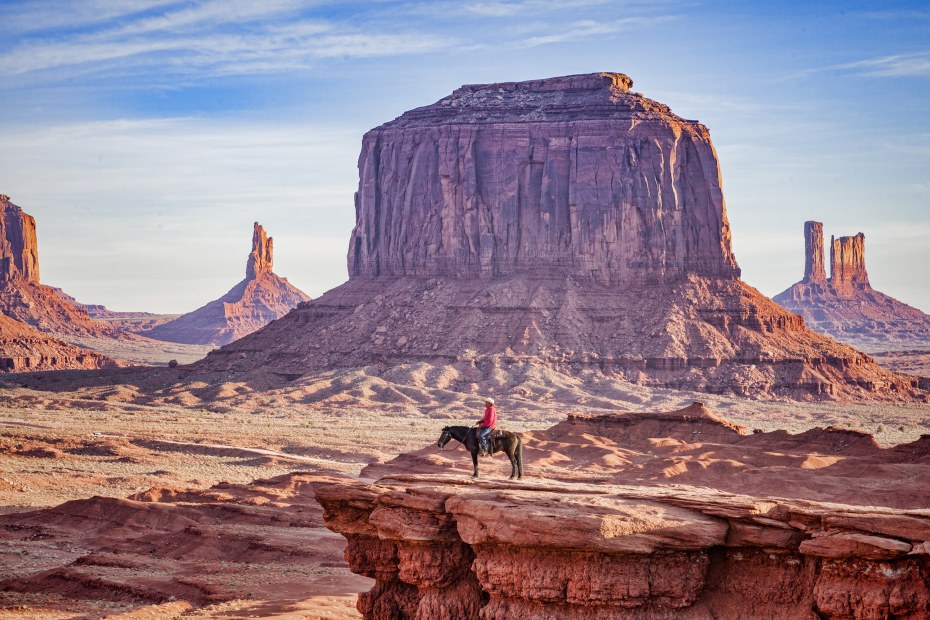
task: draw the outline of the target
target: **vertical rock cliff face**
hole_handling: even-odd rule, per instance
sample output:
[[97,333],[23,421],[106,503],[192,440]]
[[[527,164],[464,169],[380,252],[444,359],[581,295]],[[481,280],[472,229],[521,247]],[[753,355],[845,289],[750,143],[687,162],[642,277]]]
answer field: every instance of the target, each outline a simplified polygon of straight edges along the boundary
[[303,301],[309,301],[310,297],[273,272],[273,239],[268,237],[262,226],[257,221],[253,226],[252,249],[247,259],[246,278],[219,299],[212,301],[200,308],[141,334],[155,339],[188,344],[221,345],[246,336],[288,313],[294,307]]
[[348,261],[350,276],[396,276],[489,278],[517,273],[564,274],[617,283],[637,283],[673,280],[689,273],[734,279],[739,273],[732,251],[716,157],[705,126],[674,116],[667,107],[628,91],[633,82],[623,75],[606,73],[517,83],[464,86],[436,104],[414,110],[364,135],[359,163],[360,183],[356,199],[357,223],[351,238]]
[[336,368],[428,362],[457,369],[478,383],[520,374],[513,369],[540,365],[570,374],[593,370],[640,384],[762,396],[776,394],[802,398],[913,398],[918,380],[881,370],[865,355],[808,331],[800,317],[787,312],[741,281],[732,248],[717,159],[706,127],[672,114],[666,106],[630,91],[632,81],[620,73],[601,73],[513,83],[464,86],[434,104],[410,111],[364,135],[360,157],[356,220],[348,251],[349,281],[255,334],[209,355],[203,369],[249,372],[257,366],[274,368],[281,377]]
[[823,228],[822,222],[809,221],[805,223],[805,270],[803,283],[820,283],[826,280],[824,261],[824,251]]
[[[875,351],[915,349],[930,346],[930,316],[871,287],[865,263],[864,233],[836,238],[831,236],[830,251],[830,279],[822,278],[823,235],[821,222],[805,222],[805,274],[804,279],[774,297],[774,301],[791,311],[803,316],[807,324],[816,331],[865,350]],[[821,258],[820,277],[816,266],[818,254]]]
[[12,203],[7,195],[0,195],[0,280],[6,281],[15,280],[38,283],[39,279],[39,267],[35,220],[16,205]]
[[871,288],[865,266],[864,234],[860,232],[856,235],[836,238],[831,236],[831,275],[830,282],[834,290],[840,295],[855,296],[857,289]]

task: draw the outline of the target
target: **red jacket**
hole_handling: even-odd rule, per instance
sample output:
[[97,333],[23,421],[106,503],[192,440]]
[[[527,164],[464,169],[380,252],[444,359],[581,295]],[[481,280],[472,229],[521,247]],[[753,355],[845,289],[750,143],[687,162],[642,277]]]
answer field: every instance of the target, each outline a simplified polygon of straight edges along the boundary
[[479,425],[480,427],[485,428],[495,428],[497,416],[496,415],[496,410],[494,405],[489,405],[486,409],[484,416]]

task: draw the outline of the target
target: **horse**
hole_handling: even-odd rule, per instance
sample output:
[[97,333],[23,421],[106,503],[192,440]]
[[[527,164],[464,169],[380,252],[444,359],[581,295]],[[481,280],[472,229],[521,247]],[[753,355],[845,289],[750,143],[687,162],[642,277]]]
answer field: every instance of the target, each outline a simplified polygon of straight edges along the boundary
[[[523,473],[522,440],[518,434],[508,431],[493,431],[490,438],[491,454],[503,451],[509,458],[512,468],[510,479],[517,477],[522,479]],[[437,444],[439,448],[444,448],[449,441],[454,439],[462,443],[471,454],[474,467],[473,477],[478,478],[478,462],[479,444],[477,427],[457,426],[448,426],[443,428]]]

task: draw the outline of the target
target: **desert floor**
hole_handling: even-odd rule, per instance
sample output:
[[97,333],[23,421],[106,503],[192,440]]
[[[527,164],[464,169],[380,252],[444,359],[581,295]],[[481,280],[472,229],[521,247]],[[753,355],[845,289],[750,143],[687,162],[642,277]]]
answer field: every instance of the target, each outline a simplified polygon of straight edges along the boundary
[[[447,382],[421,368],[409,366],[374,379],[361,370],[303,379],[284,389],[261,391],[241,384],[213,385],[190,384],[151,394],[144,387],[84,386],[74,373],[45,373],[40,379],[8,374],[0,383],[0,618],[243,618],[354,618],[356,593],[369,589],[374,581],[350,573],[342,557],[343,540],[322,527],[322,513],[312,496],[314,484],[358,477],[363,468],[434,444],[443,425],[472,423],[481,417],[481,385]],[[700,400],[718,415],[751,429],[801,431],[829,425],[868,431],[883,447],[911,441],[930,431],[930,405],[772,402],[646,388],[593,376],[573,379],[543,373],[495,389],[503,427],[522,432],[550,428],[572,412],[613,413],[674,410]],[[505,457],[482,462],[482,474],[490,478],[510,475]],[[527,477],[533,477],[533,462],[527,460]]]

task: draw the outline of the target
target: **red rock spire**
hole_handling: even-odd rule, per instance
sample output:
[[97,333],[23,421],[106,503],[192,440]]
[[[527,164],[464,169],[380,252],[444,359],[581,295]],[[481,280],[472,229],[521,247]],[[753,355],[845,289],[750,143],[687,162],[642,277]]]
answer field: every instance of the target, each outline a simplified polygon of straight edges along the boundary
[[35,220],[18,206],[12,203],[7,195],[0,195],[0,281],[21,281],[39,283],[39,267]]
[[823,223],[814,221],[806,221],[805,226],[805,270],[803,283],[820,283],[825,282],[826,278],[824,262],[824,254]]
[[261,275],[272,271],[273,263],[273,239],[267,236],[262,226],[258,222],[254,222],[252,249],[247,262],[246,278],[250,280],[255,279]]
[[856,235],[836,238],[831,236],[831,284],[838,293],[851,292],[855,289],[870,286],[865,264],[864,253],[864,234],[860,232]]

